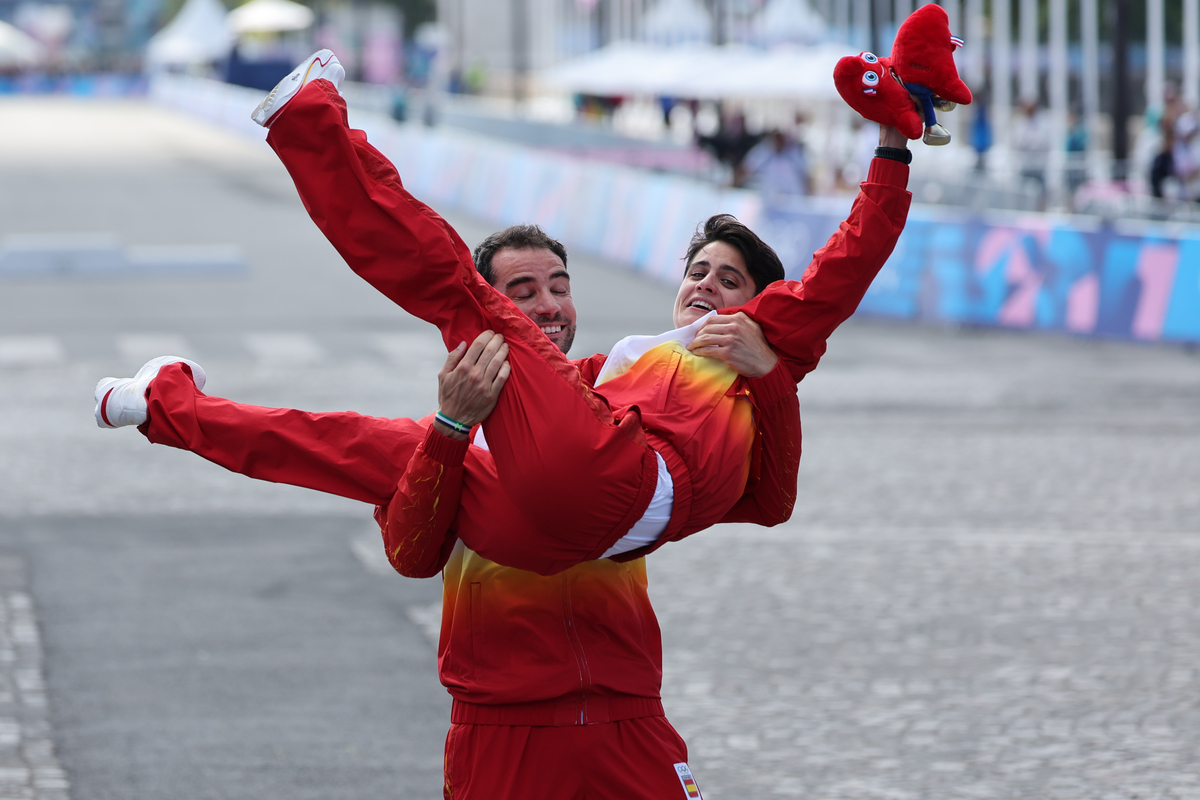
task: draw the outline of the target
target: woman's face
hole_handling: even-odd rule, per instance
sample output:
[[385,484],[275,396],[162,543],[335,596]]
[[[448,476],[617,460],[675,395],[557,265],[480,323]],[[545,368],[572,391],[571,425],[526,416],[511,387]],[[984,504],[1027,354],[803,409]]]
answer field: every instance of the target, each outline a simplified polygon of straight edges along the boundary
[[674,307],[673,318],[676,327],[683,327],[702,317],[710,311],[744,304],[756,295],[756,288],[742,255],[736,248],[722,241],[716,241],[706,245],[698,251],[685,272]]

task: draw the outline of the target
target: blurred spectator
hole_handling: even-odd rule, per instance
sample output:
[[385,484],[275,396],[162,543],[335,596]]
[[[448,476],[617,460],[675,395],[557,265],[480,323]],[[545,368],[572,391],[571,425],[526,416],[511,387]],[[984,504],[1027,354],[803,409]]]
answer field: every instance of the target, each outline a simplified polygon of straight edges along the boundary
[[1181,115],[1176,121],[1173,127],[1173,145],[1171,149],[1173,176],[1179,183],[1179,198],[1191,201],[1200,201],[1200,120],[1197,116],[1197,112],[1190,112]]
[[1073,197],[1076,191],[1087,180],[1087,172],[1086,153],[1088,145],[1088,133],[1086,123],[1083,119],[1079,109],[1073,107],[1070,112],[1068,120],[1068,128],[1065,146],[1067,157],[1067,166],[1066,175],[1068,198]]
[[803,144],[775,129],[748,152],[742,162],[742,169],[750,186],[759,190],[768,202],[804,196],[809,193],[809,174],[807,157]]
[[1165,118],[1160,121],[1161,136],[1159,149],[1151,164],[1149,179],[1152,196],[1162,199],[1166,196],[1166,183],[1175,176],[1173,155],[1174,143],[1174,126]]
[[981,171],[986,170],[986,153],[992,146],[993,138],[987,103],[986,99],[976,105],[971,126],[971,145],[976,153],[975,169]]
[[1039,191],[1044,195],[1046,162],[1050,146],[1050,133],[1048,121],[1035,102],[1027,101],[1022,104],[1013,126],[1013,142],[1021,178],[1024,182],[1036,184]]
[[713,136],[697,136],[699,145],[713,154],[718,160],[727,165],[734,171],[734,185],[743,185],[744,177],[740,170],[747,153],[758,143],[759,138],[747,132],[744,114],[739,111],[726,115],[722,113],[720,126]]

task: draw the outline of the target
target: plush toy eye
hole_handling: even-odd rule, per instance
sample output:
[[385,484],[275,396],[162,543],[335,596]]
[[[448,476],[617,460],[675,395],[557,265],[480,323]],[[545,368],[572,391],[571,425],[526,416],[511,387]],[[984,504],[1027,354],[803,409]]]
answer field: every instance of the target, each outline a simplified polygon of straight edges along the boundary
[[878,74],[874,71],[868,70],[862,75],[862,83],[868,87],[874,87],[878,85],[880,79]]
[[878,62],[878,58],[872,53],[868,52],[863,52],[860,57],[865,61],[870,64],[874,64]]

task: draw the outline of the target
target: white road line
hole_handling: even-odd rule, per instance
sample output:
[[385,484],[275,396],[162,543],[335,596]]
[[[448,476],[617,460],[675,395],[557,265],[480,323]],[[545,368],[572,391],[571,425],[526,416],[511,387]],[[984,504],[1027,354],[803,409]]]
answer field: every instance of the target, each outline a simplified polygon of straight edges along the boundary
[[116,348],[124,360],[140,364],[159,356],[169,355],[187,357],[194,357],[194,352],[184,337],[176,334],[162,333],[144,333],[140,334],[124,334],[116,337]]
[[312,364],[324,360],[326,355],[324,350],[311,336],[300,333],[259,333],[246,335],[243,340],[246,347],[258,360],[270,363],[295,364]]
[[[350,549],[369,573],[380,575],[395,575],[394,571],[386,556],[378,529],[372,526],[369,531],[349,540]],[[433,604],[408,606],[405,613],[435,647],[439,640],[441,627],[442,605],[440,599]]]
[[370,531],[350,540],[350,546],[352,551],[367,571],[379,575],[388,575],[395,574],[393,569],[387,558],[379,529],[373,527]]
[[407,617],[419,628],[429,641],[436,646],[440,637],[442,617],[442,604],[440,600],[438,602],[427,605],[417,606],[409,606],[406,610]]
[[0,366],[36,366],[60,363],[66,359],[66,352],[59,340],[52,336],[0,336]]
[[370,337],[370,343],[388,360],[398,365],[407,366],[429,365],[438,368],[444,363],[447,353],[446,349],[440,337],[433,332],[398,332],[378,334]]

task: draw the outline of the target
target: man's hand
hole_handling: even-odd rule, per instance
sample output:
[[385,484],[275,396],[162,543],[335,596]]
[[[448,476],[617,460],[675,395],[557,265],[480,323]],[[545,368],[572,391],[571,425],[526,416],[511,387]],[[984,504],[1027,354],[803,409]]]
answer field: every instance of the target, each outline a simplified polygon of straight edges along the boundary
[[762,377],[771,372],[778,363],[779,358],[769,346],[758,324],[744,313],[739,312],[732,315],[717,315],[704,324],[688,347],[693,354],[719,358],[744,377]]
[[[510,375],[511,367],[507,361],[508,347],[502,336],[491,331],[485,331],[479,335],[469,347],[463,342],[450,352],[439,374],[438,402],[440,413],[470,427],[484,419],[494,410],[500,392]],[[435,429],[452,439],[463,441],[469,436],[453,430],[439,421],[434,421]]]

